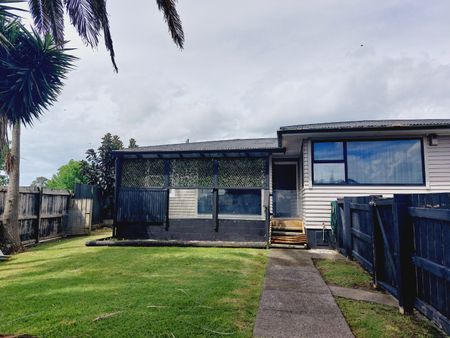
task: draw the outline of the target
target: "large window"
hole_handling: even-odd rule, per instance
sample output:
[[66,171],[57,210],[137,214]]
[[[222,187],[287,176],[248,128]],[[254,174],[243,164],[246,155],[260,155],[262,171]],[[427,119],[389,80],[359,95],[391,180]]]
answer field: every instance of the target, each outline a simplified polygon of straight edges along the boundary
[[[219,189],[219,214],[236,215],[261,215],[261,190],[253,189]],[[211,189],[203,189],[199,190],[198,201],[198,214],[212,214],[212,193]]]
[[327,142],[313,142],[313,184],[326,184],[387,185],[424,185],[425,181],[423,166],[423,152],[421,139],[395,139],[391,140],[371,140]]

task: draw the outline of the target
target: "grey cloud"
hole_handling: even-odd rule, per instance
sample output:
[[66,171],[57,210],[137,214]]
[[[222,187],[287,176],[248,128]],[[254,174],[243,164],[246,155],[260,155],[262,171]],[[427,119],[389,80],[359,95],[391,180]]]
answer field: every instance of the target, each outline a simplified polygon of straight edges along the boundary
[[277,128],[282,125],[322,121],[369,118],[449,117],[450,101],[447,94],[450,80],[450,22],[447,18],[450,4],[445,0],[426,3],[403,0],[369,2],[361,0],[336,1],[324,0],[311,2],[292,0],[179,1],[179,11],[183,20],[186,36],[186,48],[180,52],[171,41],[161,15],[153,1],[142,0],[132,7],[125,1],[108,1],[119,70],[119,74],[113,74],[107,53],[102,46],[93,51],[83,46],[70,27],[67,36],[80,59],[77,69],[70,74],[58,103],[30,128],[23,131],[23,161],[22,184],[28,184],[37,176],[51,176],[59,166],[71,158],[82,159],[86,148],[97,146],[102,135],[107,132],[119,134],[125,142],[132,136],[141,145],[180,141],[235,137],[274,136]]

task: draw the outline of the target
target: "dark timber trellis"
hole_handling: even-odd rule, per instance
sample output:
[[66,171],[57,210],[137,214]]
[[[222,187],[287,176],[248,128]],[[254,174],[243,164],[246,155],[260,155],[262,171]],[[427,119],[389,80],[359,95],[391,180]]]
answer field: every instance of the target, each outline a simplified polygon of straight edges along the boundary
[[418,194],[396,195],[392,198],[368,197],[347,197],[340,201],[336,239],[339,251],[356,260],[368,271],[372,274],[374,284],[386,290],[399,300],[400,312],[411,312],[414,307],[438,324],[446,333],[450,335],[450,193],[434,193],[430,194]]
[[[173,158],[130,158],[116,157],[116,209],[114,221],[115,225],[122,224],[154,224],[164,225],[167,231],[169,227],[169,189],[206,189],[211,191],[212,221],[215,232],[219,227],[219,189],[268,189],[269,179],[269,167],[267,154],[250,153],[236,154],[242,157],[233,157],[231,153],[226,155],[217,153],[205,154],[191,154],[192,158],[181,157]],[[118,230],[115,226],[115,236]]]

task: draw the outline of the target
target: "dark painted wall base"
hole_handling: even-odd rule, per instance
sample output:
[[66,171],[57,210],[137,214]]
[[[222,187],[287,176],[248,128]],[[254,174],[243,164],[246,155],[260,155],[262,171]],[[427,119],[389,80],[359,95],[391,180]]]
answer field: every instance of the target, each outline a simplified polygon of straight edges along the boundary
[[171,219],[169,225],[168,230],[162,225],[130,224],[117,224],[117,237],[127,239],[145,239],[168,240],[197,241],[224,241],[247,242],[266,242],[266,225],[265,221],[236,220],[219,220],[219,224],[218,231],[215,231],[215,227],[212,220],[208,219]]
[[331,230],[327,229],[323,230],[319,229],[308,229],[306,230],[308,241],[308,243],[309,247],[314,248],[334,248],[334,240],[332,235]]

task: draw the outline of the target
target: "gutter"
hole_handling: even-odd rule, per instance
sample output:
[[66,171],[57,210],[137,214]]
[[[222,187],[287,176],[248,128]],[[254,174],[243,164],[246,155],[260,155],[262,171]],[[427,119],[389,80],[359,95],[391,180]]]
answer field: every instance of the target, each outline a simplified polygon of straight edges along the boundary
[[119,150],[115,150],[111,152],[113,156],[128,155],[140,155],[153,154],[157,155],[194,154],[200,154],[223,153],[255,153],[259,152],[278,153],[284,153],[286,149],[282,147],[277,148],[272,148],[250,149],[236,149],[230,150],[232,149],[224,150],[198,150],[196,151],[192,150],[170,151],[138,151],[140,150],[135,151],[131,150],[129,151]]
[[369,127],[347,128],[329,128],[325,129],[321,128],[309,129],[280,129],[277,131],[278,141],[280,144],[280,136],[283,134],[296,134],[319,133],[339,132],[366,131],[386,131],[393,130],[391,131],[402,130],[421,130],[450,129],[450,125],[433,125],[429,126],[404,126],[382,127]]

